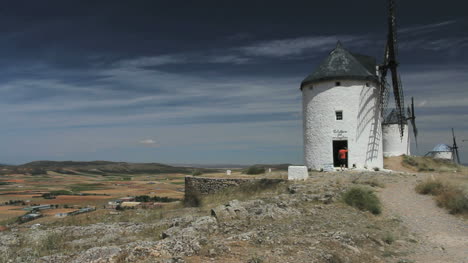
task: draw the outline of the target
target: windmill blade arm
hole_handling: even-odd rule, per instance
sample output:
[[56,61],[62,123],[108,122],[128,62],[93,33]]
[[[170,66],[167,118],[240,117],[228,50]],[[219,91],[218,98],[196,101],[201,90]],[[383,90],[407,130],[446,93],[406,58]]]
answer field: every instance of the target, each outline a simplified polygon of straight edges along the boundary
[[452,153],[454,161],[455,161],[455,157],[457,162],[459,164],[460,164],[460,160],[459,156],[458,147],[456,141],[455,132],[454,134],[454,130],[452,127],[453,144],[452,149],[453,153]]
[[418,130],[416,126],[414,118],[413,120],[412,118],[411,122],[413,129],[413,133],[415,138],[416,150],[418,147],[418,142],[417,138],[418,134]]
[[391,68],[392,83],[396,109],[397,111],[398,120],[400,128],[400,134],[402,138],[404,134],[404,125],[406,120],[404,116],[404,102],[401,84],[400,84],[396,68],[397,64],[392,64],[390,70]]
[[418,148],[418,143],[417,138],[418,134],[418,130],[416,126],[416,121],[414,106],[414,99],[412,96],[411,101],[411,110],[408,106],[408,114],[410,121],[411,119],[411,124],[413,128],[413,133],[415,138],[416,148]]

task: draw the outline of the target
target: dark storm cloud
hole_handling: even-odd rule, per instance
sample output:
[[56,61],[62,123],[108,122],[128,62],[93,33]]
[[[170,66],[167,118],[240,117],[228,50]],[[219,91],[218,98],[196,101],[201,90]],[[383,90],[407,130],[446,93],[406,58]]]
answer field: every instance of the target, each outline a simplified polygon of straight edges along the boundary
[[[299,84],[334,47],[339,39],[351,51],[372,55],[381,61],[386,37],[386,1],[333,1],[32,1],[4,2],[0,14],[0,111],[5,152],[1,157],[7,162],[87,156],[91,150],[93,159],[107,159],[104,148],[119,148],[121,158],[137,161],[155,161],[133,149],[149,138],[159,144],[152,151],[164,150],[169,155],[153,152],[163,162],[187,162],[194,156],[204,163],[241,161],[245,152],[230,154],[228,149],[249,149],[250,144],[269,151],[251,155],[251,162],[279,160],[295,148],[294,159],[280,161],[301,163],[301,112]],[[448,0],[443,5],[419,1],[398,1],[398,14],[401,73],[407,96],[415,96],[418,106],[418,119],[421,128],[423,151],[443,134],[439,124],[456,126],[468,138],[467,115],[466,71],[468,36],[464,2]],[[214,156],[208,152],[217,143],[224,146],[226,156],[234,159],[219,159],[221,155]],[[169,145],[183,145],[185,151],[206,153],[199,155],[182,154],[178,148]],[[26,153],[31,145],[38,145],[39,151]],[[172,159],[178,153],[186,159]]]

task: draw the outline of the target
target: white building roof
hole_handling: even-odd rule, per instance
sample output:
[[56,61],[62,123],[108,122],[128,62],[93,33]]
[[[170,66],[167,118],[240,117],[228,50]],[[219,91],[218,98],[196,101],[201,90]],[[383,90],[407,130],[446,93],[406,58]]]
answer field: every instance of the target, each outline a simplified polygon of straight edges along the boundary
[[446,144],[437,144],[432,150],[432,152],[450,152],[452,151],[451,147]]

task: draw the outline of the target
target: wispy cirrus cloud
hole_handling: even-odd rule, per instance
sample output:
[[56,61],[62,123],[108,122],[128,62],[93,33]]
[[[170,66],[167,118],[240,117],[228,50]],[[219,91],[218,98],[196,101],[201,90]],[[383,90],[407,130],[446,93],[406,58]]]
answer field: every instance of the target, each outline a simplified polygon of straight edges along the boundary
[[442,28],[453,24],[457,22],[456,20],[450,20],[446,21],[423,25],[417,25],[413,26],[405,27],[399,30],[398,29],[398,33],[409,34],[421,33],[425,33],[441,29]]
[[426,37],[428,38],[411,39],[399,42],[399,48],[404,51],[418,50],[439,51],[455,51],[461,48],[468,46],[468,37],[452,37],[440,38]]
[[144,145],[145,146],[154,147],[158,146],[158,144],[155,140],[151,139],[142,139],[144,140],[140,140],[139,143],[140,144]]
[[457,53],[464,47],[468,46],[468,35],[460,35],[454,36],[445,32],[457,24],[457,20],[449,20],[436,23],[422,25],[418,25],[406,27],[398,31],[401,37],[399,43],[400,49],[404,51],[421,50],[440,52],[441,51],[453,52]]
[[255,56],[278,57],[297,56],[311,50],[317,51],[330,50],[331,47],[339,41],[348,42],[354,42],[362,39],[363,38],[352,36],[312,36],[308,37],[304,37],[285,39],[266,41],[261,42],[239,48],[244,54]]
[[185,63],[188,61],[188,57],[184,55],[180,54],[171,54],[169,55],[165,54],[167,55],[152,56],[142,57],[131,59],[121,61],[117,62],[117,66],[128,67],[143,67],[158,66],[172,64],[178,64]]
[[249,58],[228,50],[223,53],[218,52],[196,53],[164,54],[166,55],[152,56],[140,57],[132,59],[125,60],[115,63],[116,66],[121,67],[153,67],[164,66],[174,64],[235,64],[239,65],[242,64],[249,63],[250,59]]
[[369,43],[364,36],[338,35],[332,35],[330,36],[313,36],[268,40],[254,42],[250,44],[227,48],[222,50],[213,50],[201,52],[167,54],[163,55],[142,57],[120,61],[115,64],[120,67],[155,67],[176,64],[223,64],[240,65],[250,63],[257,63],[263,58],[272,58],[276,59],[281,58],[292,58],[306,54],[317,54],[326,50],[330,50],[338,41],[344,42],[349,47],[363,46]]

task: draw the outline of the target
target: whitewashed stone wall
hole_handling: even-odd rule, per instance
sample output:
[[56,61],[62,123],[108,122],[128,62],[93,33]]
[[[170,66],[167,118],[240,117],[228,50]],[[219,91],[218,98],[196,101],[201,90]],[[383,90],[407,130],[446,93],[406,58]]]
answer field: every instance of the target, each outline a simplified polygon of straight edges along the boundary
[[385,157],[397,156],[406,155],[410,155],[409,132],[408,125],[404,125],[404,134],[403,139],[400,135],[400,129],[398,124],[382,124],[383,136],[383,151]]
[[[357,168],[383,168],[382,132],[379,99],[379,89],[376,83],[363,81],[349,80],[340,80],[341,86],[335,86],[335,81],[326,81],[304,86],[302,90],[303,96],[303,127],[305,164],[310,168],[318,170],[333,163],[333,139],[348,139],[349,156],[348,161],[350,168],[355,164]],[[338,109],[343,111],[343,120],[336,120],[335,113]]]

